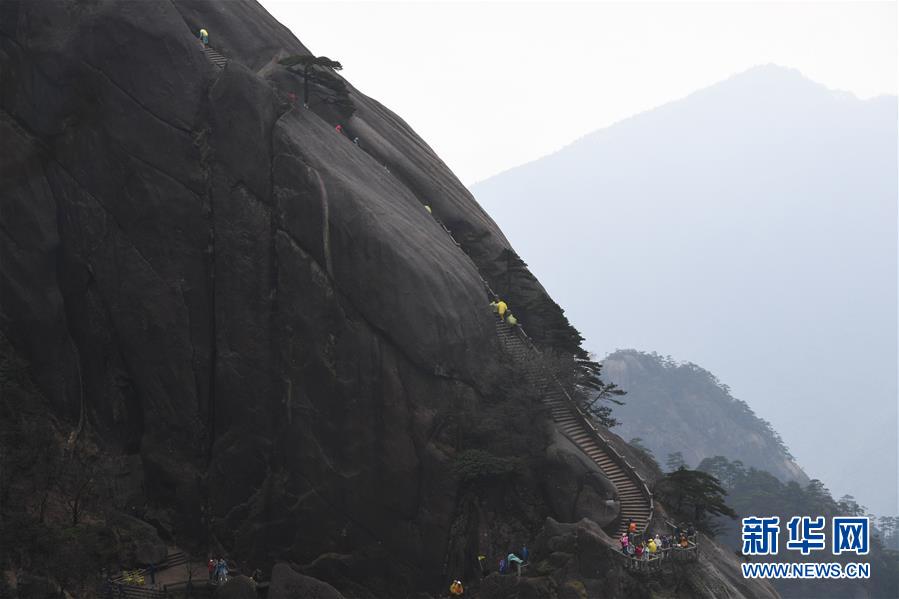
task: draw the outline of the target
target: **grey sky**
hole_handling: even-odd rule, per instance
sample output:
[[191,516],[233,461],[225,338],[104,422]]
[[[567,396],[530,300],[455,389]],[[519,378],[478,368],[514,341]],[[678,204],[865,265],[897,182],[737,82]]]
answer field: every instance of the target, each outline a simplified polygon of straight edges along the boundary
[[761,3],[731,2],[523,3],[519,2],[469,3],[302,2],[263,0],[264,6],[314,52],[342,61],[348,80],[395,111],[420,133],[465,183],[470,184],[517,165],[551,153],[587,133],[678,98],[756,65],[772,62],[800,70],[804,75],[829,87],[850,91],[863,98],[897,91],[897,2],[835,2]]

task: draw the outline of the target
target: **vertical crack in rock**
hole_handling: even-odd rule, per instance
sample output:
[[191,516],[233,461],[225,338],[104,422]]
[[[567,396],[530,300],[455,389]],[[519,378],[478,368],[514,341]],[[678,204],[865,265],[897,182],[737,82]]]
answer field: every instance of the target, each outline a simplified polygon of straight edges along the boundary
[[330,247],[329,206],[327,190],[322,178],[317,169],[310,167],[311,172],[315,175],[319,188],[321,205],[322,221],[321,225],[322,229],[323,257],[324,256],[326,271],[331,278],[334,279]]

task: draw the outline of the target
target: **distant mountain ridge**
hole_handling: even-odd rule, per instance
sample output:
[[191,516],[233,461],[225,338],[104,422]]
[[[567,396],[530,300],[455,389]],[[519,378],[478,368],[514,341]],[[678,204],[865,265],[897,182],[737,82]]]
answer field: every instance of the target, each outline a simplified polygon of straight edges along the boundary
[[[897,500],[897,298],[897,99],[893,95],[864,100],[811,81],[794,69],[765,64],[679,99],[589,134],[556,153],[473,186],[474,193],[584,337],[586,348],[601,357],[621,348],[648,348],[694,362],[715,373],[773,423],[801,464],[827,483],[837,496],[851,492],[877,513],[894,513]],[[867,477],[861,467],[873,454],[883,457],[883,477]],[[820,443],[830,434],[867,443]]]
[[758,417],[746,403],[731,396],[729,388],[708,371],[693,363],[679,363],[668,357],[631,350],[621,350],[610,355],[603,362],[604,376],[627,391],[623,405],[615,407],[613,414],[621,423],[614,431],[625,439],[640,438],[645,445],[662,465],[670,453],[681,452],[689,468],[695,468],[703,459],[719,456],[742,461],[745,466],[767,471],[784,482],[795,481],[804,487],[810,479],[791,455],[778,434],[768,422]]

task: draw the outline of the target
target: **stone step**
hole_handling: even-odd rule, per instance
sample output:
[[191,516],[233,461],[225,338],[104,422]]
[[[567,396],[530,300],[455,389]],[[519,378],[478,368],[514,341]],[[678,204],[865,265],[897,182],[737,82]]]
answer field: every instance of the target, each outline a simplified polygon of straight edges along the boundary
[[617,467],[618,467],[618,464],[614,462],[610,456],[604,452],[600,450],[596,450],[591,447],[585,447],[584,450],[587,455],[596,461],[599,462]]
[[[623,473],[617,465],[612,462],[607,460],[603,460],[599,458],[590,458],[596,463],[602,467],[603,469],[611,474],[618,475],[623,475]],[[626,476],[623,478],[627,478]]]
[[623,499],[626,498],[637,498],[642,500],[643,496],[642,492],[635,490],[631,490],[623,491],[619,488],[619,498]]
[[648,517],[648,511],[641,511],[630,509],[626,509],[631,506],[622,505],[620,512],[620,517],[626,521],[632,519],[638,522],[642,520],[645,521]]
[[633,487],[629,486],[628,481],[616,477],[616,478],[609,477],[612,481],[616,488],[619,494],[622,494],[633,490]]

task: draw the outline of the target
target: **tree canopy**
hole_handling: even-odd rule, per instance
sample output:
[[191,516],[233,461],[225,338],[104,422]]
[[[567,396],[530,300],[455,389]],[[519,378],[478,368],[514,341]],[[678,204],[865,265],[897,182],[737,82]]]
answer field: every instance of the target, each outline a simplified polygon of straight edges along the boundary
[[697,528],[711,533],[715,533],[715,524],[711,516],[724,516],[736,519],[737,513],[725,503],[727,492],[716,478],[710,474],[699,470],[690,470],[682,467],[664,476],[656,485],[654,490],[662,502],[667,506],[681,519],[692,521]]

